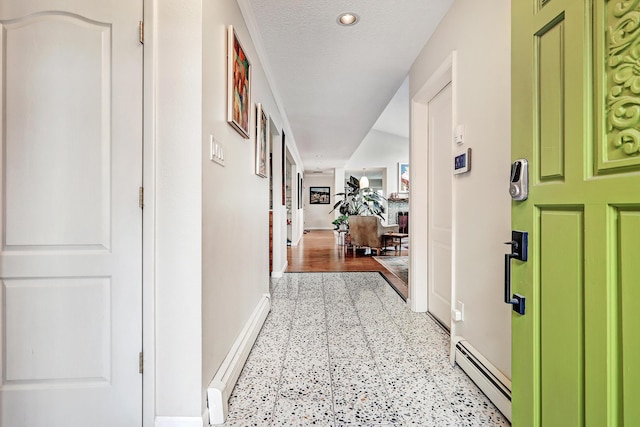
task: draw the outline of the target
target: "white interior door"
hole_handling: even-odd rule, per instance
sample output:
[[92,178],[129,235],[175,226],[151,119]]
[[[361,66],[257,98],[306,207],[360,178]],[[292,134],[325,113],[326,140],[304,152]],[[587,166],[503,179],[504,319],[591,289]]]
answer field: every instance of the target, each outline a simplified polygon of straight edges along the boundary
[[452,87],[450,83],[428,102],[428,121],[429,125],[428,142],[428,245],[428,310],[446,325],[450,326],[451,307],[452,255],[452,143]]
[[142,178],[142,47],[137,39],[138,23],[142,18],[141,0],[2,0],[0,7],[0,92],[1,184],[0,310],[1,342],[0,427],[43,426],[141,426],[142,414],[142,381],[138,364],[142,333],[141,256],[142,215],[137,200]]

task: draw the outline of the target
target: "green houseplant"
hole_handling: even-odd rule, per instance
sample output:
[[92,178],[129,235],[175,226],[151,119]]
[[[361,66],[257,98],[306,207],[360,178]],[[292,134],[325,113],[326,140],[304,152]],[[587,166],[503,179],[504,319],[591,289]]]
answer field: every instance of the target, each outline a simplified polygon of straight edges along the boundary
[[368,187],[364,188],[360,188],[358,179],[352,176],[350,176],[344,193],[336,193],[336,197],[343,197],[336,202],[330,213],[338,209],[342,216],[361,215],[368,215],[377,216],[383,220],[385,218],[381,215],[385,212],[384,203],[386,199],[378,193]]
[[335,226],[334,231],[345,230],[347,230],[349,225],[348,221],[350,216],[346,215],[341,215],[335,219],[332,223]]

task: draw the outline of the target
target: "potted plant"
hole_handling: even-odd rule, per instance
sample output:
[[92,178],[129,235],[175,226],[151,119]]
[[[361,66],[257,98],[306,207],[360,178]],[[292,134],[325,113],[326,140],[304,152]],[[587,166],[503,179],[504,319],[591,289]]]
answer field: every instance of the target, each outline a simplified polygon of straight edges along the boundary
[[332,223],[334,226],[334,231],[344,231],[348,230],[348,224],[349,216],[347,215],[341,215],[335,219]]
[[369,187],[364,188],[360,188],[358,179],[352,176],[350,176],[344,193],[336,193],[336,197],[342,196],[342,199],[337,201],[330,213],[337,209],[343,215],[349,216],[352,215],[374,215],[384,220],[383,213],[385,212],[384,203],[386,199]]

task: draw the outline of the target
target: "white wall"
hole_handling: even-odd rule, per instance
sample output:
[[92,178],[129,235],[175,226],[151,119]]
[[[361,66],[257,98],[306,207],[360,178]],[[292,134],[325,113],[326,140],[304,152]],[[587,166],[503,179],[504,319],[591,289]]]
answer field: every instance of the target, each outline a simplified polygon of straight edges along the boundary
[[[510,199],[507,192],[510,161],[510,0],[457,0],[415,62],[410,71],[410,97],[413,98],[454,49],[457,53],[457,70],[454,76],[456,91],[455,95],[457,124],[465,124],[465,146],[474,149],[471,174],[454,178],[454,257],[457,299],[464,303],[464,321],[456,325],[456,333],[466,339],[509,378],[511,369],[510,332],[511,307],[503,303],[503,268],[505,248],[504,241],[510,240]],[[425,143],[412,137],[411,146]],[[412,169],[421,167],[412,159]],[[412,188],[412,199],[420,197]],[[412,224],[419,220],[413,213]]]
[[[334,177],[333,184],[333,194],[340,193],[345,193],[345,168],[335,168],[333,172],[333,179]],[[333,217],[332,220],[336,218],[341,215],[338,209],[332,213]],[[332,203],[335,204],[335,201]]]
[[[282,119],[240,10],[235,0],[204,1],[203,14],[203,86],[201,155],[202,179],[202,239],[203,249],[202,278],[203,282],[202,301],[202,329],[203,353],[201,386],[204,391],[263,294],[269,291],[269,180],[255,175],[255,110],[251,116],[251,139],[245,139],[226,122],[227,82],[226,78],[227,26],[233,25],[251,63],[251,101],[254,107],[259,101],[278,129],[282,129]],[[224,145],[226,165],[222,167],[209,160],[208,134],[212,134]],[[275,182],[280,183],[280,172],[276,171]],[[291,133],[287,133],[288,144],[293,142]],[[251,268],[245,268],[250,259]]]
[[[315,229],[324,229],[333,230],[335,226],[331,223],[335,218],[334,213],[330,213],[335,203],[334,175],[326,173],[322,174],[304,173],[304,187],[302,197],[304,213],[304,228],[312,230]],[[330,204],[309,204],[310,187],[330,187]]]
[[169,416],[200,417],[203,411],[201,396],[202,370],[202,334],[201,330],[202,256],[201,244],[202,224],[201,132],[202,120],[202,29],[201,0],[169,0],[156,2],[152,36],[155,47],[154,64],[144,64],[155,69],[155,183],[155,205],[144,208],[155,210],[155,307],[156,391],[155,396],[156,416]]
[[[291,195],[291,246],[297,246],[301,240],[304,233],[305,224],[304,211],[304,206],[298,209],[298,196],[299,192],[298,173],[302,176],[304,181],[304,170],[301,166],[301,164],[294,159],[292,159],[293,163],[292,162]],[[301,191],[304,201],[304,194],[308,189],[307,183],[303,181],[303,187]]]
[[[282,134],[277,135],[273,135],[272,142],[273,194],[273,206],[272,210],[273,214],[273,277],[279,277],[286,270],[287,264],[287,247],[286,240],[287,236],[286,215],[286,206],[282,203],[283,197],[282,179],[283,159]],[[272,122],[272,127],[277,125]]]
[[388,197],[390,193],[398,192],[398,163],[408,163],[409,159],[409,139],[377,130],[372,129],[367,135],[346,164],[344,169],[349,170],[355,169],[360,170],[364,168],[386,169],[385,197]]
[[[283,128],[283,119],[280,114],[236,0],[148,0],[148,48],[153,52],[147,58],[148,76],[153,82],[150,87],[152,131],[153,171],[146,174],[154,183],[153,205],[145,207],[154,211],[155,233],[153,268],[155,308],[155,417],[198,420],[205,409],[205,391],[255,307],[261,295],[268,292],[269,274],[269,180],[254,174],[254,130],[249,140],[242,138],[226,121],[226,53],[227,25],[233,24],[252,64],[252,103],[261,102],[279,130]],[[224,145],[226,166],[222,167],[209,160],[209,134]],[[287,143],[296,157],[297,152],[292,132],[287,131]],[[255,112],[252,113],[251,130],[255,129]],[[251,268],[246,268],[247,260],[251,260]],[[275,182],[281,180],[279,170]]]

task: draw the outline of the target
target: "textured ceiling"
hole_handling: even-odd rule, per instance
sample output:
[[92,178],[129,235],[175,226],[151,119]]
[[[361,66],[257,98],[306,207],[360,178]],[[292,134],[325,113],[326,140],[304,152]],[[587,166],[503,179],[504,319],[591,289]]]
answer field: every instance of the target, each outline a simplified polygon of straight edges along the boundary
[[[250,20],[256,23],[261,45],[268,60],[270,78],[288,118],[305,169],[343,167],[394,96],[407,76],[409,68],[454,0],[315,0],[242,0],[250,6],[242,11],[253,15]],[[361,21],[353,27],[338,26],[336,19],[343,12],[356,12]],[[380,124],[386,132],[395,133],[393,124]],[[384,116],[398,114],[388,110]],[[406,99],[399,101],[408,103],[408,90]]]

